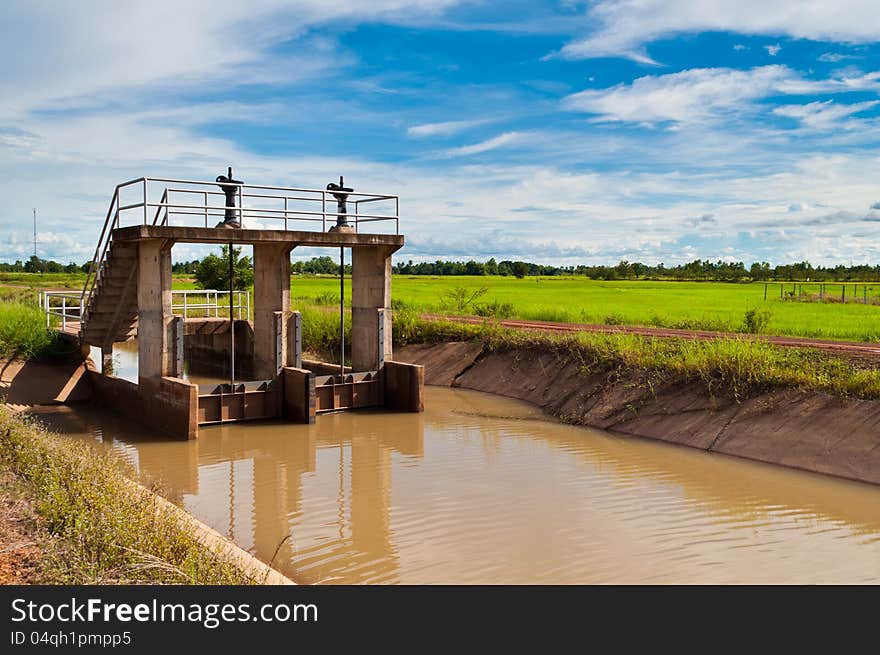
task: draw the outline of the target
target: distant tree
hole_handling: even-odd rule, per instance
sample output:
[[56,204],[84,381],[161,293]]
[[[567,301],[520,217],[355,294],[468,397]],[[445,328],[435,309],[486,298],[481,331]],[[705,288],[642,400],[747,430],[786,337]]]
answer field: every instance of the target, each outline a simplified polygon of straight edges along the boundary
[[[228,275],[229,267],[229,246],[223,245],[220,256],[213,253],[209,254],[200,261],[194,272],[197,285],[203,289],[213,289],[224,290],[229,288],[229,279]],[[241,248],[233,248],[233,272],[235,289],[246,289],[252,285],[254,277],[253,266],[250,257],[240,257]]]
[[529,272],[529,264],[525,262],[521,261],[513,262],[512,270],[514,275],[518,278],[522,278],[526,276]]

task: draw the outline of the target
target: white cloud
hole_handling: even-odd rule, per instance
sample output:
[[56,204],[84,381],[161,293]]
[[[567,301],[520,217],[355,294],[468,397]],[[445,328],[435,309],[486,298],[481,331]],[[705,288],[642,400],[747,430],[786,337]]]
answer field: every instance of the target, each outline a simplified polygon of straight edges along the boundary
[[851,59],[855,59],[859,58],[858,56],[839,53],[830,53],[824,53],[818,57],[818,61],[826,63],[837,63],[844,60]]
[[693,69],[661,76],[647,76],[636,79],[630,84],[620,84],[609,89],[587,90],[566,97],[563,101],[564,108],[598,115],[601,120],[655,123],[663,121],[688,122],[703,119],[721,112],[737,108],[750,101],[767,95],[793,74],[783,66],[766,66],[749,70],[739,70],[723,68],[707,69]]
[[522,140],[523,132],[507,132],[478,143],[446,150],[444,154],[451,157],[460,156],[466,156],[483,153],[513,144]]
[[652,41],[677,34],[716,31],[773,36],[781,36],[847,43],[866,43],[880,40],[880,13],[875,0],[839,0],[835,3],[824,0],[716,0],[709,2],[705,0],[601,0],[588,8],[587,17],[590,23],[599,26],[594,32],[565,46],[559,54],[570,59],[612,56],[622,56],[644,63],[656,63],[647,53],[644,46]]
[[799,120],[806,127],[817,129],[825,129],[840,127],[841,119],[866,111],[876,106],[880,101],[870,101],[848,104],[837,104],[830,100],[822,102],[814,102],[802,105],[783,105],[773,109],[774,114]]
[[412,126],[407,129],[408,136],[415,138],[420,138],[438,136],[451,136],[488,122],[485,120],[462,120],[458,121],[450,121],[429,123]]
[[636,79],[630,84],[621,84],[605,89],[589,89],[563,98],[563,108],[599,115],[597,120],[651,123],[670,121],[678,123],[695,122],[746,109],[753,101],[775,94],[835,93],[856,90],[877,89],[880,85],[877,73],[847,78],[816,80],[807,80],[786,66],[772,65],[745,70],[722,68],[698,68],[660,76],[646,76]]
[[156,0],[149,3],[122,2],[60,3],[10,2],[4,3],[3,37],[0,41],[0,57],[16,65],[0,68],[0,83],[5,89],[14,88],[17,93],[5,93],[0,101],[0,117],[15,116],[35,107],[55,106],[57,99],[84,98],[124,89],[135,89],[159,83],[182,85],[190,91],[199,85],[272,83],[302,79],[347,63],[335,53],[333,40],[308,38],[299,49],[301,55],[269,56],[270,49],[289,39],[303,38],[311,28],[331,22],[405,21],[421,15],[426,21],[455,4],[458,0],[375,0],[367,4],[351,0],[328,2],[321,0],[193,0],[181,3],[176,0]]
[[768,45],[764,46],[770,56],[775,56],[782,50],[782,46],[778,44],[773,45]]

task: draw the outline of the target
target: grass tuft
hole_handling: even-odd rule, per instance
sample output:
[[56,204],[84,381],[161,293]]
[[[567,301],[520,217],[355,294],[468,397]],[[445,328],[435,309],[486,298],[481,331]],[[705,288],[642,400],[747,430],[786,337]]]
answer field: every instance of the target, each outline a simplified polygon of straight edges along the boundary
[[0,358],[18,357],[26,360],[46,358],[62,354],[64,349],[56,332],[47,330],[45,326],[45,314],[38,306],[21,302],[0,302]]

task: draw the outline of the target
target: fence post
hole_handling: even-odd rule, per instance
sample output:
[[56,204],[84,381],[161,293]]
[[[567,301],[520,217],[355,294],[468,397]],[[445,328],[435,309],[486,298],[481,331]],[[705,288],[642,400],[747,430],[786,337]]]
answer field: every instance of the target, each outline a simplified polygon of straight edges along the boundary
[[841,295],[841,300],[844,305],[846,301],[845,298],[845,284],[842,284],[841,286],[842,290]]
[[767,293],[768,285],[769,284],[765,283],[764,288],[764,293],[763,298],[765,302],[767,299]]

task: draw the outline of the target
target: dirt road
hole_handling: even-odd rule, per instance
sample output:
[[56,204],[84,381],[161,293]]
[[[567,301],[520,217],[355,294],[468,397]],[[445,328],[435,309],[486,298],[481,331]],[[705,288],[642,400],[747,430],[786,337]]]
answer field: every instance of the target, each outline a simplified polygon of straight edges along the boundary
[[[562,333],[586,332],[624,333],[651,337],[708,340],[723,338],[755,338],[781,347],[802,348],[810,348],[860,358],[880,359],[880,343],[871,343],[823,340],[797,337],[758,335],[746,335],[739,333],[716,332],[633,326],[617,326],[590,324],[562,323],[509,319],[498,321],[502,327],[510,328]],[[480,317],[431,314],[423,314],[422,318],[430,320],[446,320],[459,323],[472,324],[481,324],[491,320]]]

